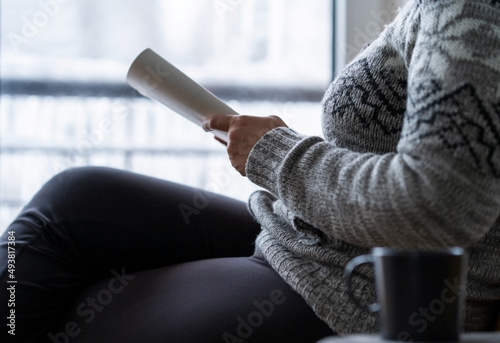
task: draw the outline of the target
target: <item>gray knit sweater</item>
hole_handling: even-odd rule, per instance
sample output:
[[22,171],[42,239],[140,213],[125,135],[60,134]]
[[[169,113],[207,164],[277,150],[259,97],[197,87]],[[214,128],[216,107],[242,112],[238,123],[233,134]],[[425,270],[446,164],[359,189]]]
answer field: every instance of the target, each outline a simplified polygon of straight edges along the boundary
[[[358,309],[348,298],[343,280],[343,269],[349,260],[377,246],[408,248],[433,248],[447,246],[462,246],[468,248],[469,264],[465,330],[483,330],[489,328],[500,303],[500,0],[413,0],[401,9],[396,19],[338,75],[326,93],[323,102],[323,137],[306,137],[288,128],[275,128],[260,139],[250,153],[246,168],[249,180],[268,190],[255,192],[249,199],[249,208],[263,229],[256,242],[256,253],[264,257],[289,285],[304,297],[320,318],[339,334],[378,331],[376,317]],[[371,268],[360,268],[354,281],[360,298],[367,302],[375,300]]]

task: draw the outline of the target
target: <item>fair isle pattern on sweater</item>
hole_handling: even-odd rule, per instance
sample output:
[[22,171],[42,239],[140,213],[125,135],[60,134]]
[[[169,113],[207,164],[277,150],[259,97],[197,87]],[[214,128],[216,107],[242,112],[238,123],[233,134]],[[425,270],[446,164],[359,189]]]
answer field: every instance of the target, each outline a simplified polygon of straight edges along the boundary
[[[404,7],[393,22],[338,75],[326,93],[323,102],[323,137],[307,137],[287,128],[274,129],[259,140],[250,153],[246,168],[250,180],[268,190],[255,192],[249,199],[249,209],[263,229],[256,242],[256,253],[266,259],[273,267],[310,305],[319,316],[338,334],[373,332],[378,330],[375,316],[359,310],[348,298],[343,280],[343,269],[348,261],[376,246],[407,248],[432,248],[457,245],[467,247],[469,257],[465,331],[490,329],[500,301],[500,160],[500,0],[413,0]],[[353,281],[359,298],[368,303],[374,300],[373,273],[369,267],[360,267]]]

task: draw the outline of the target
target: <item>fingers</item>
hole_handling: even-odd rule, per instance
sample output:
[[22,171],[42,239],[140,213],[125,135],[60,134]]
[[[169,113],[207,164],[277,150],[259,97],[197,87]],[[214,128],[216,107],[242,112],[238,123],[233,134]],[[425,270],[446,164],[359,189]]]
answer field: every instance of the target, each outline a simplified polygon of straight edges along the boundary
[[218,130],[227,132],[228,131],[231,124],[234,119],[235,115],[216,115],[206,120],[202,123],[202,128],[206,131]]
[[277,127],[286,126],[282,119],[276,116],[260,117],[241,115],[217,115],[203,122],[202,127],[207,131],[216,130],[228,132],[228,139],[227,143],[218,139],[221,143],[225,144],[229,159],[233,167],[244,177],[246,164],[250,151],[259,139],[269,131]]
[[246,176],[245,170],[246,166],[247,158],[248,160],[249,153],[256,141],[248,141],[247,139],[237,140],[232,139],[227,146],[227,153],[231,164],[242,176]]

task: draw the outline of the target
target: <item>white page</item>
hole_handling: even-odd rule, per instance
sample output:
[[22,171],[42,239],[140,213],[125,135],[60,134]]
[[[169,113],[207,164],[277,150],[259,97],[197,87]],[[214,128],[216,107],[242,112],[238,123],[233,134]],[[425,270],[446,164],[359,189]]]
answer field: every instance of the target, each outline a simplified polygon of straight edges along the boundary
[[[147,48],[133,62],[127,74],[126,80],[129,85],[143,95],[156,100],[200,126],[204,120],[218,114],[236,114],[238,113],[205,88],[193,80],[152,50]],[[213,131],[213,134],[227,142],[227,132],[217,131]]]

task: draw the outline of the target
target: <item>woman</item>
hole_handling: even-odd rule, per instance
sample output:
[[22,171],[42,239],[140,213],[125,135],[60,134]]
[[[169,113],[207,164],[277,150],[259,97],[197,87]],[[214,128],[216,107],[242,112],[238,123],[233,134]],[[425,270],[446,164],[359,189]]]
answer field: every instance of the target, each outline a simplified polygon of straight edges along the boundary
[[[500,2],[496,0],[411,0],[377,39],[362,51],[332,83],[323,100],[323,138],[303,136],[289,128],[277,117],[219,116],[203,124],[206,130],[228,130],[227,152],[232,165],[254,183],[268,190],[255,192],[248,201],[249,215],[243,203],[162,181],[120,171],[96,168],[69,170],[49,181],[2,236],[2,254],[6,254],[9,235],[15,238],[15,317],[17,341],[89,342],[312,342],[326,335],[377,331],[376,317],[357,309],[347,296],[342,276],[346,262],[376,246],[407,248],[467,247],[469,261],[465,331],[486,330],[492,327],[500,297],[500,107]],[[363,302],[374,298],[371,272],[362,270],[354,278]],[[0,276],[5,286],[10,274],[4,261]],[[2,304],[8,303],[9,291],[2,285]],[[2,328],[10,312],[2,306]],[[13,336],[3,330],[0,337],[15,341]],[[187,214],[178,208],[197,208]]]

